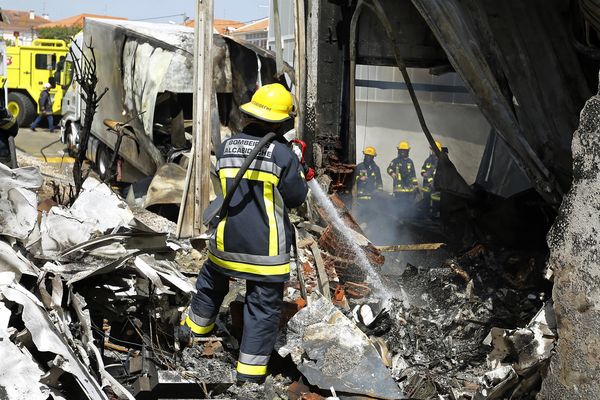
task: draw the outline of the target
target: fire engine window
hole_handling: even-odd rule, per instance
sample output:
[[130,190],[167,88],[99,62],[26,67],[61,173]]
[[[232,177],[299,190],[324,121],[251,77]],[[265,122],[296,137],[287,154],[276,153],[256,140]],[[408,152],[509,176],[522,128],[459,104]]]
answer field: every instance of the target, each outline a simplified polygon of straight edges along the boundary
[[35,57],[35,68],[41,70],[52,70],[56,68],[56,55],[54,54],[36,54]]

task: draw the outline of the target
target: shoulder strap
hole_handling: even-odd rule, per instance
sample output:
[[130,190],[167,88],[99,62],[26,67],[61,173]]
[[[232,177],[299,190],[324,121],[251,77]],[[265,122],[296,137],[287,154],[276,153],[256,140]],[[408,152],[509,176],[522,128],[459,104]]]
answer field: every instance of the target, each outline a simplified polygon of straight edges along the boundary
[[264,136],[254,148],[250,154],[245,158],[244,162],[237,173],[234,179],[232,184],[226,194],[219,212],[219,220],[221,220],[225,217],[230,202],[233,196],[233,194],[239,185],[243,176],[248,169],[250,165],[254,160],[265,145],[269,143],[277,134],[273,132],[269,132],[268,134]]

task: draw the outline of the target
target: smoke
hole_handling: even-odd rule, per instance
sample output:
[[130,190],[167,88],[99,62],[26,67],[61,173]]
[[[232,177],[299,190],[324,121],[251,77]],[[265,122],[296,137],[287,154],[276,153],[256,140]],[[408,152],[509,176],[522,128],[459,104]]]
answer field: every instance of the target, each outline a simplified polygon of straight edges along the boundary
[[[380,246],[423,243],[443,241],[437,219],[432,217],[423,197],[418,195],[413,203],[404,203],[388,192],[378,192],[372,196],[371,200],[361,201],[353,200],[352,205],[353,215],[362,228],[365,234],[372,243]],[[385,253],[386,262],[382,272],[386,275],[401,275],[407,264],[429,267],[439,266],[448,256],[447,251],[404,251],[406,252]]]
[[371,200],[361,201],[356,199],[353,203],[353,214],[361,226],[364,226],[365,233],[372,242],[377,245],[391,245],[405,243],[412,243],[414,236],[412,229],[408,229],[406,225],[408,221],[415,221],[424,217],[425,211],[421,208],[423,203],[415,201],[411,203],[403,201],[386,192],[378,192],[373,195]]

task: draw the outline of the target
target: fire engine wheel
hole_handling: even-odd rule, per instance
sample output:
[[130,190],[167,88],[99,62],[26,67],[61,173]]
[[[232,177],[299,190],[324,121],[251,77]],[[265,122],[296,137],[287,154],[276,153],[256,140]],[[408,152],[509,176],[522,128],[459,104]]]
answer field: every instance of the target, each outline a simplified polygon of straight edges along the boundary
[[27,126],[32,123],[36,115],[36,107],[35,103],[30,100],[29,97],[22,93],[14,92],[8,93],[8,99],[7,108],[16,118],[19,126],[23,127]]

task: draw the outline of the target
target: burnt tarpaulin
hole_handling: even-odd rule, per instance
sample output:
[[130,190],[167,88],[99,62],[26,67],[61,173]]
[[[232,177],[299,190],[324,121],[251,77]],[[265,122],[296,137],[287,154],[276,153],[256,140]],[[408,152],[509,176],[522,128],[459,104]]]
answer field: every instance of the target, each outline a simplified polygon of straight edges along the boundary
[[487,191],[498,196],[506,198],[531,188],[531,185],[525,173],[521,168],[514,155],[496,132],[492,130],[489,135],[485,150],[481,161],[476,181],[477,185]]
[[496,1],[453,0],[412,0],[446,52],[449,60],[473,95],[482,112],[513,154],[535,189],[549,202],[557,203],[570,182],[570,137],[576,126],[578,112],[589,92],[579,61],[570,42],[566,24],[561,18],[561,2],[539,0],[524,2],[520,0]]
[[473,194],[471,188],[457,170],[454,164],[450,160],[446,153],[440,153],[434,182],[435,187],[439,190],[445,193],[449,193],[464,198],[471,198]]
[[[231,68],[232,86],[232,103],[227,118],[229,122],[228,126],[234,132],[238,132],[242,130],[243,126],[239,106],[249,101],[256,90],[258,86],[278,82],[276,78],[276,69],[275,60],[273,54],[248,43],[238,42],[234,37],[224,37],[225,41],[229,50]],[[285,64],[287,74],[292,74],[293,71],[289,65]],[[279,82],[285,85],[285,82]]]

